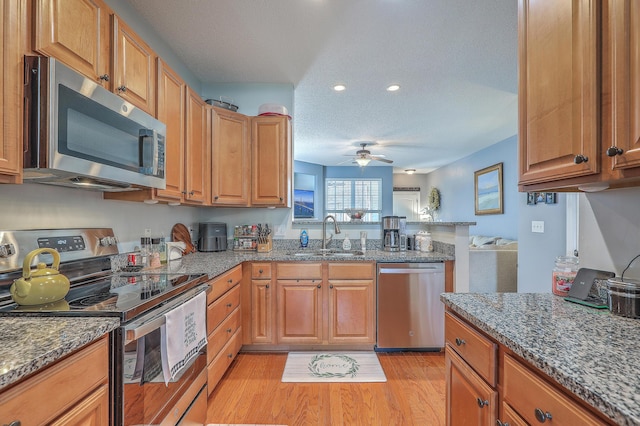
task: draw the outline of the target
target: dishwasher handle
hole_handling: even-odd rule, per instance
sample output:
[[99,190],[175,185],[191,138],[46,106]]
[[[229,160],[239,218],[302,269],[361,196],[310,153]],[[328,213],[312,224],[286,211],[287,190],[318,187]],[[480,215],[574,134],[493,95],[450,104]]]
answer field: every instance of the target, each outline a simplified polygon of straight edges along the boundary
[[438,266],[429,267],[413,268],[380,268],[379,271],[380,274],[427,274],[431,273],[444,272],[442,267],[438,265]]

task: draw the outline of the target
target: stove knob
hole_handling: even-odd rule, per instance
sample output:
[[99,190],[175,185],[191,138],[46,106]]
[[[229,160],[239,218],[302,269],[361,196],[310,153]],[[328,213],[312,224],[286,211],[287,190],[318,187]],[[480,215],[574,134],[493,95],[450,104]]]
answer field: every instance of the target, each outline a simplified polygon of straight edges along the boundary
[[0,258],[6,258],[11,256],[12,255],[16,254],[15,246],[13,244],[7,243],[9,244],[4,244],[0,245]]

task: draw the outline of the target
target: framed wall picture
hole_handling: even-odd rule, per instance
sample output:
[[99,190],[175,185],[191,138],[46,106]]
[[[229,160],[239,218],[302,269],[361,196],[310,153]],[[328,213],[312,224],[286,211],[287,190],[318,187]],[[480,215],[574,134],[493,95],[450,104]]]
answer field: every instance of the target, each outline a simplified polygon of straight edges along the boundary
[[534,192],[528,192],[527,195],[527,204],[530,205],[535,205],[537,202],[536,197],[536,193]]
[[548,204],[555,204],[556,202],[556,193],[547,192],[546,194],[545,192],[545,203]]
[[502,175],[503,163],[499,163],[475,172],[474,174],[475,188],[475,215],[498,214],[503,214],[503,182]]

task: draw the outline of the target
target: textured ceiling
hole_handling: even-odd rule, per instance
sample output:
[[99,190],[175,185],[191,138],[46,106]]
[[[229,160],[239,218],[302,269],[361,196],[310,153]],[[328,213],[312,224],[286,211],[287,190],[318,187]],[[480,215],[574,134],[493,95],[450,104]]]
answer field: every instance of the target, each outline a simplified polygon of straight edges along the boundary
[[[296,159],[326,165],[352,165],[344,155],[355,154],[360,141],[375,141],[370,151],[394,160],[396,171],[412,168],[425,173],[517,134],[517,2],[513,0],[169,0],[126,0],[154,29],[202,83],[291,83],[294,88],[294,138]],[[346,84],[347,90],[336,94],[331,88],[337,83]],[[394,82],[402,87],[395,93],[386,92],[385,88]],[[373,161],[371,165],[387,166]]]

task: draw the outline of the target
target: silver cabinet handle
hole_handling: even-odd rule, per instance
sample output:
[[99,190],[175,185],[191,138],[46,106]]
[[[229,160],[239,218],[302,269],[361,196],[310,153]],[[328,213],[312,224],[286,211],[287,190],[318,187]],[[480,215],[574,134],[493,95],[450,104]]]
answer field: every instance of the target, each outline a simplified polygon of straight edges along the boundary
[[489,401],[487,400],[482,400],[482,399],[478,397],[477,399],[477,403],[480,408],[482,408],[489,405]]
[[99,78],[101,80],[107,82],[111,79],[110,78],[108,74],[102,74],[104,75],[100,75]]
[[579,164],[588,162],[588,157],[581,154],[579,154],[574,157],[574,162],[575,164]]
[[547,419],[551,421],[552,417],[551,413],[543,411],[542,409],[538,408],[537,407],[534,411],[535,416],[537,420],[541,423],[545,423]]
[[8,424],[3,424],[3,426],[21,426],[21,421],[19,420],[15,420]]
[[455,342],[457,346],[461,346],[466,343],[466,341],[460,338],[456,338],[455,341]]
[[126,86],[122,85],[118,87],[117,86],[117,91],[122,92],[123,92],[123,93],[127,91],[127,90]]
[[496,421],[496,425],[499,426],[509,426],[511,425],[507,422],[503,422],[505,423],[501,422],[499,419]]

